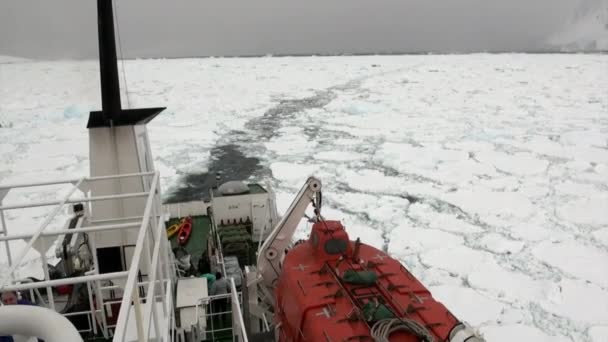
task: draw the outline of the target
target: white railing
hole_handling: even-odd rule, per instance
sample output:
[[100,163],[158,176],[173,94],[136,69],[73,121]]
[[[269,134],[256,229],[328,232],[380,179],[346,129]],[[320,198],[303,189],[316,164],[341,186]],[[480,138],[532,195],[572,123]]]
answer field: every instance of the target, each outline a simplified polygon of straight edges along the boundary
[[[103,336],[107,338],[113,336],[113,341],[124,341],[131,340],[146,341],[153,338],[160,341],[172,341],[175,324],[172,298],[175,275],[169,242],[166,237],[164,222],[161,211],[159,176],[155,171],[111,176],[94,177],[12,185],[0,187],[0,241],[4,241],[9,270],[0,276],[0,290],[31,290],[47,288],[46,303],[41,303],[55,310],[55,296],[51,287],[62,285],[86,284],[88,292],[88,310],[67,313],[65,317],[86,315],[89,326],[81,331]],[[50,246],[49,239],[72,233],[90,233],[108,231],[121,232],[138,228],[138,234],[132,258],[127,271],[99,274],[99,262],[96,251],[95,234],[88,235],[88,242],[93,261],[91,270],[84,275],[59,279],[50,280],[48,266],[46,260],[46,248]],[[141,216],[119,217],[98,221],[89,221],[92,225],[71,229],[45,230],[68,203],[82,203],[88,206],[92,202],[131,198],[146,197],[145,208]],[[92,197],[71,198],[79,188],[88,189],[91,182],[127,177],[152,177],[150,189],[144,192],[124,193]],[[4,214],[5,210],[14,210],[55,205],[55,207],[34,233],[7,235],[8,229]],[[3,200],[11,190],[19,188],[34,188],[43,186],[73,184],[68,193],[60,200],[4,205]],[[41,252],[42,266],[45,278],[39,282],[19,282],[15,280],[14,273],[22,264],[24,256],[36,245]],[[114,329],[108,324],[104,307],[111,301],[105,301],[103,292],[120,287],[123,291],[123,297],[120,302],[120,309]],[[9,241],[27,239],[27,245],[20,250],[14,259]],[[102,282],[109,280],[117,283],[124,282],[122,286],[102,286]],[[141,282],[138,277],[144,267],[147,271],[147,279]],[[140,298],[140,291],[143,287],[145,298]]]
[[[237,291],[234,279],[230,276],[230,293],[209,296],[200,299],[196,305],[195,316],[197,320],[195,324],[197,329],[204,325],[204,328],[196,333],[201,334],[198,337],[204,341],[214,341],[219,334],[224,333],[230,333],[234,341],[243,342],[248,342],[248,339],[242,311],[242,293]],[[218,312],[214,312],[214,307],[213,303],[219,300],[226,300],[230,298],[230,307],[225,308],[228,311]],[[221,317],[231,315],[231,326],[226,327],[222,323]],[[203,325],[199,319],[205,320]],[[200,315],[202,311],[205,315]]]
[[247,334],[240,303],[239,298],[237,294],[235,283],[233,278],[230,278],[231,294],[232,313],[233,335],[236,338],[238,338],[237,342],[248,342]]
[[[217,224],[212,216],[210,217],[211,227],[211,231],[216,249],[215,255],[213,256],[216,260],[216,264],[219,265],[221,272],[224,276],[228,276],[226,272],[222,247],[221,241],[219,236],[219,232]],[[211,196],[213,196],[212,194],[211,192]]]

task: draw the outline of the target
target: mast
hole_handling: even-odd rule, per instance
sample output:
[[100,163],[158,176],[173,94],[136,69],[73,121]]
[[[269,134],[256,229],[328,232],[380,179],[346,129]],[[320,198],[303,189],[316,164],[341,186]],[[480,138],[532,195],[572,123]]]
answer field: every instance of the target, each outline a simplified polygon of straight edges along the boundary
[[114,26],[112,0],[97,0],[99,57],[101,86],[102,108],[102,114],[105,120],[117,121],[122,109],[121,104],[119,84],[117,62]]
[[97,0],[98,34],[99,57],[101,88],[102,110],[90,112],[87,128],[107,127],[144,124],[150,121],[166,108],[162,107],[131,109],[122,109],[121,104],[116,50],[114,26],[114,16],[112,2],[114,0]]

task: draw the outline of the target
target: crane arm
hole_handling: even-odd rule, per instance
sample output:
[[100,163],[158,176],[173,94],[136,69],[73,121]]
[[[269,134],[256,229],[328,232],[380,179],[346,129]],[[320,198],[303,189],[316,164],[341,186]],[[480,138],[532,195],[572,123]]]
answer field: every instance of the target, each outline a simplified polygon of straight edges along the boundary
[[[305,212],[311,202],[314,203],[317,196],[320,198],[321,186],[321,181],[314,177],[309,177],[305,184],[300,190],[285,214],[264,242],[258,253],[257,267],[263,282],[266,286],[273,287],[278,279],[281,272],[281,262],[301,219],[305,216]],[[320,203],[317,202],[316,215],[320,215]]]

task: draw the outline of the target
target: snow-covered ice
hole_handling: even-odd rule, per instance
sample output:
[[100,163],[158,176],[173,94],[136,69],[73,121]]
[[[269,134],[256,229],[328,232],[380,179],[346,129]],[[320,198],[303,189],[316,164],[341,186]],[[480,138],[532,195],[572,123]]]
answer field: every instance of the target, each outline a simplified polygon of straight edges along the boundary
[[[343,220],[352,237],[358,237],[401,260],[460,318],[475,325],[491,341],[608,341],[608,96],[608,55],[577,55],[479,54],[442,56],[307,57],[145,60],[125,61],[128,97],[122,87],[124,107],[167,106],[167,110],[149,125],[152,148],[163,188],[168,194],[187,172],[210,172],[210,151],[218,145],[235,144],[246,156],[259,158],[277,195],[279,211],[283,212],[306,177],[314,173],[324,181],[324,217]],[[88,157],[86,123],[88,111],[100,108],[97,61],[28,61],[12,59],[0,65],[0,184],[87,175]],[[10,234],[34,230],[46,212],[34,209],[21,216],[7,213]],[[9,193],[6,203],[55,198],[64,188],[46,189],[44,193]],[[26,270],[39,269],[34,255],[28,255]],[[307,223],[302,223],[297,238],[307,237]]]

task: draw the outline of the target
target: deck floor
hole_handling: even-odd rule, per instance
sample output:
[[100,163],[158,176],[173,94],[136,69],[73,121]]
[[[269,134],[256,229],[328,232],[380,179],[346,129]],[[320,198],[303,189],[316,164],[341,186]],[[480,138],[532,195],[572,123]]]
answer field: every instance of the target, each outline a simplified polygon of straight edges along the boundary
[[[191,235],[184,248],[190,255],[192,264],[198,269],[198,263],[202,255],[203,251],[206,251],[208,236],[211,229],[211,219],[207,216],[192,216],[193,226]],[[178,247],[177,235],[176,233],[170,240],[172,248]],[[178,217],[169,220],[167,227],[179,221]]]

